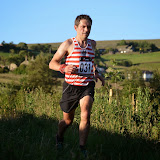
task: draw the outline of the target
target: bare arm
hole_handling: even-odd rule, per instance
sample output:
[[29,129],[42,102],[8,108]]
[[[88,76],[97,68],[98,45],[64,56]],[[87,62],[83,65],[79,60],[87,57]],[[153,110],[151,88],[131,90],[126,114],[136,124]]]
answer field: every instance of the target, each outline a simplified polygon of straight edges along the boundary
[[61,60],[65,55],[67,52],[67,45],[68,45],[67,41],[66,41],[62,43],[53,57],[49,64],[49,68],[53,70],[59,71],[60,66],[61,64],[60,65]]
[[[60,63],[62,59],[65,55],[65,54],[69,54],[70,52],[71,49],[72,51],[72,41],[73,40],[69,39],[67,40],[61,44],[57,51],[53,57],[49,64],[49,68],[56,71],[60,71],[61,63]],[[64,68],[64,72],[70,73],[74,73],[76,69],[73,65],[69,65]]]
[[[93,68],[95,73],[94,74],[96,82],[98,81],[98,79],[101,81],[103,86],[104,86],[105,82],[103,77],[98,73],[96,69],[96,65],[94,65]],[[96,42],[93,40],[91,41],[92,45],[92,47],[95,51],[96,46]]]

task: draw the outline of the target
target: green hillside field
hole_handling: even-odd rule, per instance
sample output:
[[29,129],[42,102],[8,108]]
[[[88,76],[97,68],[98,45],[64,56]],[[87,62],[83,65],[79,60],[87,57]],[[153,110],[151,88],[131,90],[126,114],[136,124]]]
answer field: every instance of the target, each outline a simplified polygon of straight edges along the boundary
[[151,53],[147,53],[141,54],[137,53],[127,54],[122,54],[108,55],[110,54],[102,55],[101,57],[103,61],[103,63],[107,64],[107,66],[112,66],[111,61],[112,60],[127,60],[131,61],[133,65],[130,67],[123,67],[117,66],[122,69],[124,68],[128,68],[132,69],[134,68],[138,68],[142,70],[151,70],[149,71],[156,70],[160,70],[160,52],[153,52]]
[[[101,41],[96,41],[97,43],[97,49],[101,49],[108,48],[112,47],[113,48],[117,46],[117,42],[118,43],[122,40],[105,40]],[[148,39],[148,40],[146,39],[144,40],[124,40],[127,42],[133,41],[137,42],[141,42],[146,41],[149,43],[153,43],[154,44],[159,48],[160,48],[160,39]],[[47,43],[50,44],[52,47],[53,48],[57,49],[62,42],[59,42],[55,43]],[[34,45],[32,44],[28,44],[28,46]]]
[[[97,46],[98,50],[100,48],[107,48],[112,47],[113,48],[117,46],[117,42],[118,43],[122,40],[113,40],[109,41],[97,41]],[[144,40],[124,40],[127,42],[133,41],[136,42],[140,42],[147,41],[148,43],[152,43],[155,44],[159,49],[160,47],[160,39],[154,39],[146,40],[148,39]]]

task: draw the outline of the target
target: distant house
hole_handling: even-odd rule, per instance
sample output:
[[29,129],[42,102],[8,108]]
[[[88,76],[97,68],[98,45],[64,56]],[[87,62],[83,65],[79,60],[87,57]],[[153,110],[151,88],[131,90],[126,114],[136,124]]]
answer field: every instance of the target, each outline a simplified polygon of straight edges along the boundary
[[33,55],[31,58],[29,62],[27,55],[26,57],[25,55],[25,60],[19,65],[26,65],[26,66],[30,64],[30,62],[35,60]]
[[25,61],[24,61],[19,65],[29,65],[29,62],[26,55],[25,57]]
[[[152,71],[149,71],[146,70],[142,71],[142,72],[140,77],[137,77],[137,72],[135,71],[131,74],[132,73],[127,73],[127,74],[126,78],[130,80],[134,78],[132,77],[137,78],[141,78],[145,81],[147,81],[151,80],[154,76]],[[133,76],[133,74],[134,74],[134,75]]]
[[9,65],[9,69],[12,71],[16,69],[17,67],[18,66],[14,63],[12,63]]
[[134,51],[134,47],[133,46],[123,45],[121,46],[117,46],[117,48],[118,52],[123,53],[130,53]]
[[153,78],[153,72],[149,71],[143,71],[142,76],[145,81],[147,81]]

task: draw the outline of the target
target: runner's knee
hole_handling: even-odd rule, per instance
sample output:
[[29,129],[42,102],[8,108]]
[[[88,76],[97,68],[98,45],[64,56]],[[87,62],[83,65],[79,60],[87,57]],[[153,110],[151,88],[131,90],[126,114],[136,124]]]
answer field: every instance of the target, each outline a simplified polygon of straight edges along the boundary
[[88,124],[90,123],[90,113],[87,111],[83,112],[81,114],[81,122]]
[[69,126],[72,124],[73,120],[69,119],[65,119],[67,120],[64,120],[66,125]]

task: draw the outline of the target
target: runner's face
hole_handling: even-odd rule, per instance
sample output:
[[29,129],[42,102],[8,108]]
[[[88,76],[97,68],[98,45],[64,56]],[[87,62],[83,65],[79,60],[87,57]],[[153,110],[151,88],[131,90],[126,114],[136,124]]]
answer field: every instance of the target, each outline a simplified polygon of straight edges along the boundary
[[77,27],[76,25],[75,28],[76,32],[77,30],[77,35],[84,38],[85,39],[89,36],[91,29],[91,23],[85,19],[82,19]]

